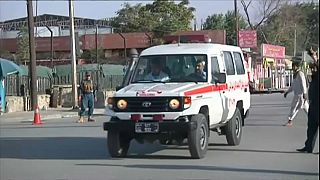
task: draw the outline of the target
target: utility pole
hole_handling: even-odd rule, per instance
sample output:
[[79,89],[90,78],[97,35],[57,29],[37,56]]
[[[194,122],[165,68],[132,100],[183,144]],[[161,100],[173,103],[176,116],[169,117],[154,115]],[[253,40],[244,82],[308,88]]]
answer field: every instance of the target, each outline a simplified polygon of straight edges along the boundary
[[237,10],[238,12],[237,7],[237,0],[234,0],[234,5],[235,11],[234,9],[235,23],[235,27],[236,37],[236,41],[235,45],[238,46],[238,33],[239,29],[238,20]]
[[34,22],[33,11],[32,0],[27,0],[27,6],[28,22],[29,42],[29,50],[30,58],[29,69],[29,73],[31,84],[31,88],[30,86],[31,92],[31,109],[34,110],[36,109],[38,105],[37,96],[37,82],[36,63],[36,54],[35,49],[34,30]]
[[295,58],[296,54],[296,45],[297,41],[296,43],[297,39],[297,33],[296,24],[294,24],[294,48],[293,55]]
[[98,65],[98,25],[96,25],[95,39],[96,49],[96,62]]
[[71,64],[72,82],[72,104],[74,109],[77,108],[78,108],[78,103],[77,88],[77,84],[76,65],[76,55],[75,44],[75,40],[74,21],[74,11],[73,0],[69,0],[69,10],[70,28],[70,36],[71,54]]

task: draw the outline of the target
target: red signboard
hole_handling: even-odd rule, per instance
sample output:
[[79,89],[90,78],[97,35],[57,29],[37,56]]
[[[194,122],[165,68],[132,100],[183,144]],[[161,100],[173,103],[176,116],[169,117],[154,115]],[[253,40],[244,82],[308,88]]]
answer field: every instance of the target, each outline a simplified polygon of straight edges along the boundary
[[280,59],[284,59],[285,57],[285,47],[281,46],[274,45],[268,44],[262,44],[262,56],[265,57],[276,58]]
[[243,30],[238,32],[238,42],[239,40],[238,46],[242,48],[256,48],[257,46],[257,34],[255,30]]

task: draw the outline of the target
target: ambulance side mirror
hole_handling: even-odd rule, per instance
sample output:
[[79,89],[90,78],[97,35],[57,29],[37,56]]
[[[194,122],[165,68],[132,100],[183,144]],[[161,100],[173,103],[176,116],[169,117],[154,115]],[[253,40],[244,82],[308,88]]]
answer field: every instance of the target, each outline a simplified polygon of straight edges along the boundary
[[218,78],[218,83],[226,83],[226,73],[221,73],[217,74]]

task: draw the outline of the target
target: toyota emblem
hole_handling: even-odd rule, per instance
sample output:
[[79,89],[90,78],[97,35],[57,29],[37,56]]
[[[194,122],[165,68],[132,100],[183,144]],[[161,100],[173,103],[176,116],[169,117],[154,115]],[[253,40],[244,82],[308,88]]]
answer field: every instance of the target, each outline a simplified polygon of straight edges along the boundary
[[142,102],[142,106],[147,108],[151,106],[151,102],[147,101],[143,101],[145,102]]

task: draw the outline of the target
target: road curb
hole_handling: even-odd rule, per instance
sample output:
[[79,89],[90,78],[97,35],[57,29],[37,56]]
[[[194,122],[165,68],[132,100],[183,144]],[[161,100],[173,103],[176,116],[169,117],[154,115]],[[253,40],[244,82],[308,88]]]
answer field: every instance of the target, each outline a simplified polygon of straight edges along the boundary
[[[78,117],[79,116],[78,112],[70,112],[66,113],[57,112],[56,114],[42,115],[41,116],[41,120],[61,119],[68,118]],[[8,122],[33,122],[33,113],[31,114],[22,115],[19,117],[3,117],[3,120],[1,116],[1,118],[0,123],[1,121]],[[92,115],[94,116],[100,116],[105,115],[104,111],[97,111],[97,112]]]
[[[49,120],[53,119],[68,118],[76,117],[79,115],[77,114],[72,114],[62,115],[58,114],[60,115],[45,115],[41,116],[41,120]],[[4,119],[5,121],[10,122],[18,121],[21,122],[33,122],[34,119],[29,117],[27,119],[22,117],[17,117],[13,118],[10,118]]]

